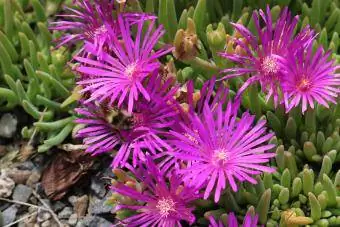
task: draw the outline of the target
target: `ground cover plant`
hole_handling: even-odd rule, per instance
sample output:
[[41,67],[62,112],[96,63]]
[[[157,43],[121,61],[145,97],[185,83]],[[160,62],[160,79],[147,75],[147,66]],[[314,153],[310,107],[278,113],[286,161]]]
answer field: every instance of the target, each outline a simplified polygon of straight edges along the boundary
[[339,103],[340,71],[339,60],[340,4],[338,0],[291,1],[287,0],[93,0],[44,0],[2,0],[0,4],[0,139],[0,225],[41,226],[233,226],[340,226],[340,107]]

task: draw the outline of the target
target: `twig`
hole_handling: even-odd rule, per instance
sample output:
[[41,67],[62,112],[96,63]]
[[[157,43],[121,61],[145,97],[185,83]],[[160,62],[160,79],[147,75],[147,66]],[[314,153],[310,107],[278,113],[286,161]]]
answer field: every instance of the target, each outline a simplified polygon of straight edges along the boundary
[[50,213],[59,226],[59,227],[63,227],[64,226],[60,221],[58,218],[58,217],[54,211],[48,206],[49,205],[45,203],[37,193],[36,191],[32,190],[32,193],[43,205]]
[[35,207],[35,208],[44,210],[49,211],[49,210],[43,207],[32,204],[27,203],[19,201],[13,200],[2,198],[0,198],[1,201],[10,202],[8,203],[13,203],[21,205],[23,205],[31,207]]
[[34,212],[19,219],[11,223],[9,223],[9,224],[4,226],[4,227],[8,227],[13,226],[13,225],[22,221],[38,213],[36,210],[35,212]]

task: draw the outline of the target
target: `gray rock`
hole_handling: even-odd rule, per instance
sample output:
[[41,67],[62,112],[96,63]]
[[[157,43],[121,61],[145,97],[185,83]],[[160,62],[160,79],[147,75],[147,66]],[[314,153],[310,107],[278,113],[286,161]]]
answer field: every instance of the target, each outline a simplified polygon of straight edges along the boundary
[[52,225],[51,226],[51,221],[48,220],[44,222],[41,224],[41,227],[51,227]]
[[20,184],[15,187],[15,188],[12,196],[13,200],[24,202],[27,202],[32,193],[32,189],[28,187],[25,185]]
[[95,194],[97,196],[101,198],[103,198],[105,196],[106,192],[105,186],[104,182],[99,180],[97,176],[94,176],[93,178],[92,176],[90,188]]
[[14,115],[7,113],[3,115],[2,116],[0,120],[0,137],[8,138],[12,138],[15,132],[16,132],[17,124],[18,123],[17,119]]
[[66,204],[60,201],[58,201],[54,203],[53,208],[54,211],[57,212],[61,211],[64,207],[65,209]]
[[50,213],[51,212],[40,210],[38,213],[37,218],[37,222],[40,223],[44,222],[50,219],[52,216]]
[[31,161],[27,161],[20,163],[16,163],[15,166],[17,168],[20,170],[33,170],[35,167],[34,163]]
[[77,196],[71,195],[73,196],[68,197],[68,201],[72,204],[73,207],[75,204],[75,203],[77,200],[78,199]]
[[2,212],[3,218],[3,223],[4,225],[8,225],[8,224],[13,222],[15,220],[17,212],[18,212],[18,207],[15,205],[13,205],[11,206]]
[[111,227],[112,225],[112,223],[101,217],[97,216],[88,216],[86,217],[85,217],[82,223],[83,224],[86,226],[91,227]]
[[69,217],[68,224],[72,226],[75,226],[77,224],[78,218],[77,214],[73,213],[75,214],[73,214]]
[[112,209],[112,207],[107,205],[106,206],[106,202],[111,195],[113,193],[109,192],[105,197],[106,198],[101,199],[97,197],[92,197],[92,199],[90,201],[89,210],[91,213],[92,214],[101,214],[110,213]]
[[66,207],[58,214],[58,218],[63,219],[67,219],[72,215],[73,211],[71,207]]

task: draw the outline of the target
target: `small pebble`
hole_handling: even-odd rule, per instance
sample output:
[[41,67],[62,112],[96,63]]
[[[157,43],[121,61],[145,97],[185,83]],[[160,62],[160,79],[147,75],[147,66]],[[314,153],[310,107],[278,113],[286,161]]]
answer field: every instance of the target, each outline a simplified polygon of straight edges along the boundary
[[75,213],[71,215],[68,221],[68,224],[72,226],[75,226],[77,224],[78,218],[77,213],[76,215]]
[[41,227],[51,227],[51,223],[48,219],[47,221],[44,221],[41,225]]
[[15,183],[11,178],[7,177],[7,176],[4,171],[2,171],[0,177],[0,197],[4,197],[5,198],[9,197],[12,193],[13,190],[15,186]]
[[13,205],[11,206],[2,212],[3,220],[3,224],[6,225],[10,224],[11,223],[15,220],[17,212],[18,212],[18,209],[17,205]]
[[12,138],[15,132],[16,132],[17,124],[18,123],[17,119],[14,115],[7,113],[3,115],[2,116],[0,120],[0,137],[7,138]]
[[51,216],[50,212],[46,211],[39,211],[37,217],[37,222],[41,223],[46,221],[50,219],[51,217]]
[[12,198],[17,201],[23,202],[27,202],[32,193],[32,189],[28,187],[25,185],[20,184],[15,187]]
[[84,195],[78,198],[77,199],[74,204],[74,209],[75,213],[79,216],[77,217],[81,217],[85,216],[88,206],[89,201],[89,197],[86,195]]
[[16,168],[12,169],[10,169],[7,173],[8,176],[17,184],[25,184],[27,180],[30,176],[33,173],[29,170],[20,170]]
[[58,218],[63,219],[68,219],[71,215],[73,212],[71,207],[65,207],[60,213],[59,211]]
[[33,171],[32,173],[27,180],[26,184],[31,187],[38,182],[39,182],[39,181],[41,177],[41,173],[37,171]]

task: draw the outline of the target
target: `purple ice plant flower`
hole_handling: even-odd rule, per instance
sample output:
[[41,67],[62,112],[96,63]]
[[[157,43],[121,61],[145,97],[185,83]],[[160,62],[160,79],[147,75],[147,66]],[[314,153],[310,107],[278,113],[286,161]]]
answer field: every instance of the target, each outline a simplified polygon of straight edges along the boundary
[[[117,22],[113,15],[115,8],[114,1],[110,0],[75,0],[74,2],[75,8],[66,7],[67,13],[60,15],[58,15],[64,19],[62,20],[51,23],[50,29],[69,32],[61,37],[58,41],[57,48],[64,45],[76,43],[79,41],[91,42],[95,45],[100,56],[102,52],[112,40],[111,39],[112,35],[119,36],[120,32]],[[126,21],[131,25],[144,20],[156,20],[155,16],[143,13],[122,13],[123,17],[126,17]],[[83,50],[82,48],[79,52],[80,54]]]
[[[305,47],[311,44],[314,38],[314,32],[307,27],[295,36],[294,35],[294,30],[298,22],[298,16],[292,17],[287,7],[283,9],[274,28],[269,5],[265,13],[261,10],[253,12],[253,20],[258,34],[257,37],[241,24],[231,23],[234,27],[243,37],[245,41],[236,39],[233,41],[244,50],[245,54],[237,54],[221,53],[220,55],[236,63],[241,66],[226,69],[221,72],[227,75],[221,79],[228,79],[242,75],[251,74],[251,76],[243,85],[238,92],[239,95],[250,85],[256,82],[260,83],[262,89],[266,94],[266,98],[267,102],[273,96],[275,106],[279,103],[280,83],[282,77],[282,73],[280,61],[281,58],[285,58],[288,53]],[[262,17],[264,27],[260,26]]]
[[180,221],[185,221],[192,225],[195,221],[195,217],[192,213],[194,209],[191,203],[200,197],[197,189],[183,184],[181,179],[174,171],[170,177],[166,177],[151,160],[148,156],[144,163],[140,162],[137,169],[130,166],[127,167],[134,175],[139,180],[145,185],[145,189],[141,192],[135,190],[121,183],[116,184],[111,187],[113,191],[122,195],[127,196],[139,202],[140,205],[130,205],[118,204],[115,208],[116,210],[125,209],[133,210],[137,213],[121,221],[125,225],[130,227],[145,226],[156,226],[160,227],[169,226],[177,227],[182,226]]
[[284,100],[287,112],[301,104],[302,111],[304,114],[308,107],[314,108],[315,102],[328,108],[329,106],[328,102],[336,104],[337,100],[336,99],[340,90],[339,88],[340,84],[340,74],[335,71],[340,68],[340,67],[336,65],[334,60],[329,60],[331,53],[331,51],[324,53],[323,48],[319,47],[314,55],[313,53],[313,49],[311,45],[306,51],[300,50],[295,55],[289,54],[285,60],[284,75],[282,85]]
[[[257,227],[258,221],[258,215],[252,215],[249,211],[244,218],[243,222],[242,227]],[[230,213],[228,214],[227,227],[239,227],[239,225],[236,217],[234,213]],[[210,216],[209,219],[210,222],[209,227],[225,227],[221,220],[217,221],[218,220],[215,220],[213,216]]]
[[[172,51],[170,47],[165,46],[155,51],[152,50],[165,31],[162,26],[154,30],[155,20],[151,20],[147,25],[144,20],[138,21],[135,25],[137,29],[135,39],[133,37],[131,24],[126,21],[123,16],[118,15],[117,23],[121,34],[121,39],[113,34],[110,35],[112,42],[109,46],[111,53],[103,53],[99,56],[95,45],[91,43],[85,44],[85,51],[93,56],[98,57],[94,59],[79,57],[74,58],[81,64],[76,69],[81,75],[78,84],[84,87],[81,93],[90,92],[90,98],[85,101],[88,102],[95,100],[99,102],[108,102],[110,106],[116,102],[120,108],[126,101],[128,104],[128,112],[131,113],[137,100],[142,97],[148,101],[150,100],[150,94],[144,87],[143,82],[156,70],[158,70],[161,64],[157,59]],[[148,26],[145,32],[142,31],[144,26]]]
[[114,9],[114,5],[113,1],[109,0],[94,0],[94,3],[90,0],[75,0],[74,2],[75,8],[66,7],[67,12],[69,13],[60,15],[59,16],[66,19],[60,21],[52,22],[51,23],[50,29],[54,30],[63,31],[69,31],[70,33],[63,35],[59,41],[57,47],[59,47],[69,43],[75,43],[79,41],[86,41],[91,42],[101,51],[104,45],[110,42],[110,35],[108,32],[108,26],[113,26],[109,29],[116,30],[116,23],[113,17],[112,13]]
[[222,191],[228,183],[235,192],[237,188],[236,180],[241,181],[247,181],[256,185],[256,180],[251,176],[265,172],[274,172],[274,169],[263,165],[276,155],[268,151],[275,146],[273,144],[265,144],[273,137],[273,133],[266,133],[265,121],[260,121],[254,127],[253,124],[255,117],[245,112],[239,120],[237,118],[237,111],[239,107],[239,100],[235,103],[229,101],[224,109],[225,103],[218,103],[212,107],[206,101],[203,108],[202,114],[198,115],[192,112],[188,114],[189,122],[179,122],[180,129],[170,131],[171,137],[168,142],[173,146],[174,150],[167,153],[175,159],[186,162],[186,167],[178,170],[183,176],[183,180],[193,185],[201,185],[205,189],[204,198],[207,199],[215,187],[214,201],[218,201]]
[[109,152],[118,149],[112,164],[113,168],[120,167],[124,167],[127,162],[132,158],[132,164],[135,166],[138,160],[145,160],[145,149],[151,155],[171,149],[163,137],[176,121],[177,117],[176,104],[172,99],[176,91],[176,87],[170,88],[171,80],[164,82],[155,73],[149,80],[146,90],[150,95],[150,100],[142,99],[134,105],[133,113],[129,113],[123,108],[119,110],[111,107],[104,103],[100,104],[95,102],[85,103],[75,111],[81,116],[75,121],[86,126],[78,132],[78,137],[83,138],[84,144],[88,146],[86,152],[96,155],[105,152]]

